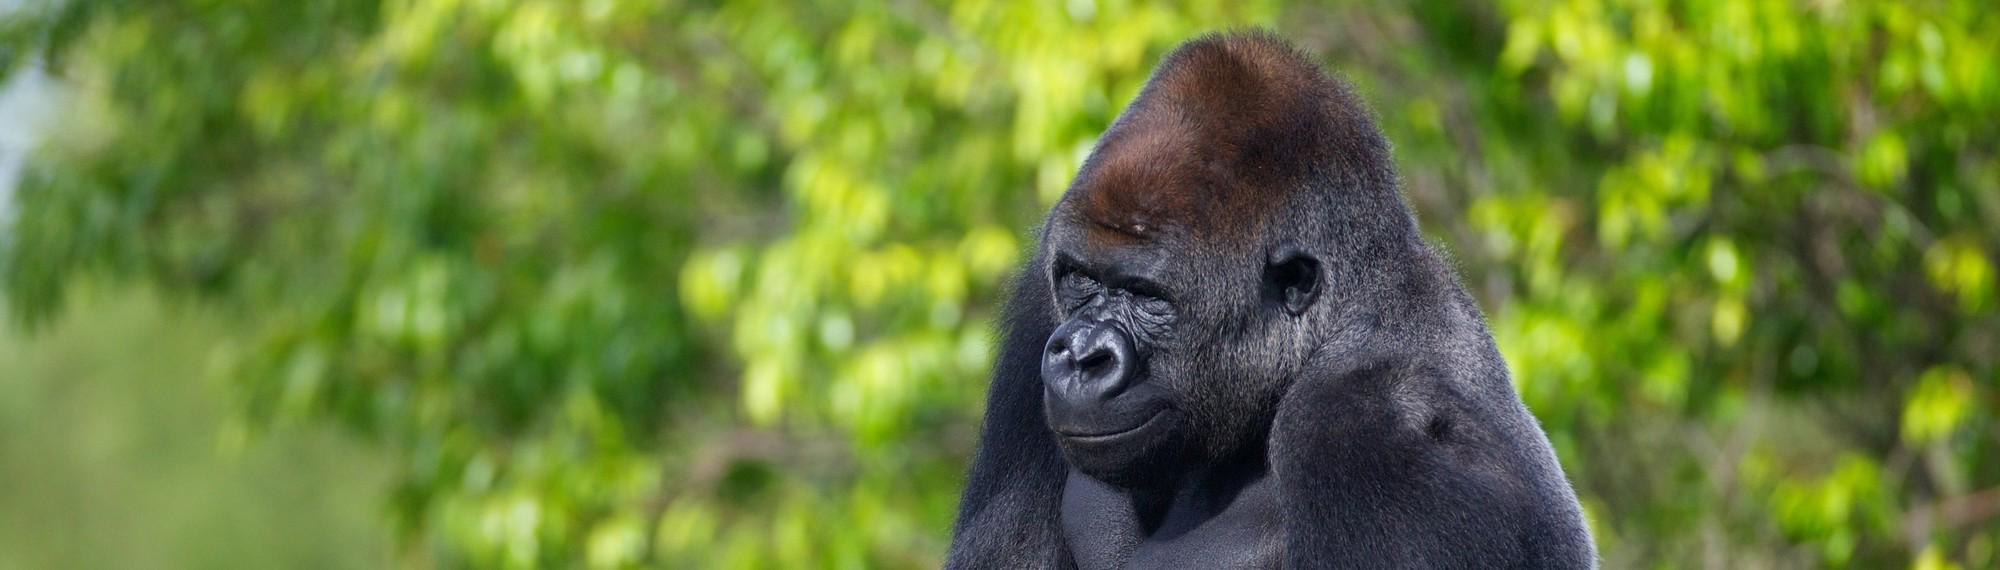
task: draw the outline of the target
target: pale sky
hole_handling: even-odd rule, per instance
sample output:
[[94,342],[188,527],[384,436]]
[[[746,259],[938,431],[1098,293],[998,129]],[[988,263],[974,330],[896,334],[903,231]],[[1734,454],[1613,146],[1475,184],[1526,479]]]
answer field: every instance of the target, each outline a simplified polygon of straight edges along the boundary
[[[45,74],[41,73],[37,61],[24,62],[11,80],[0,86],[0,224],[11,217],[13,193],[26,153],[34,147],[37,132],[46,126],[56,107],[52,92],[53,88]],[[20,4],[19,0],[0,0],[0,16],[12,11]]]
[[37,69],[30,68],[22,70],[0,90],[0,220],[8,219],[12,209],[12,194],[26,153],[34,147],[37,132],[46,125],[55,108],[55,102],[50,92],[52,88],[47,78]]

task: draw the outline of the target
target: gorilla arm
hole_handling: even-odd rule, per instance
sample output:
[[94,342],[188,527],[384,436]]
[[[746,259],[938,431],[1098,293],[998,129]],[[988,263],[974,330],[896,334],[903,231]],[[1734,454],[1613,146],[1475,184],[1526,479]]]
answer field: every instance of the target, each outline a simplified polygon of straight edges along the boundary
[[1042,350],[1055,325],[1049,311],[1053,304],[1047,281],[1036,271],[1046,265],[1039,259],[1029,262],[1016,278],[1014,294],[1006,306],[1004,337],[991,382],[980,441],[961,501],[945,569],[1021,568],[1073,568],[1061,528],[1060,504],[1068,469],[1045,419],[1043,403],[1044,384],[1040,376]]

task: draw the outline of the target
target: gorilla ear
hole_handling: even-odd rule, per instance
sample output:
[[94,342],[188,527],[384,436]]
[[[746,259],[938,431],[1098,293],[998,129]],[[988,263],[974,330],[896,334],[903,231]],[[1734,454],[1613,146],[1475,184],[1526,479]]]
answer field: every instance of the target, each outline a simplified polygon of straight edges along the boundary
[[1273,249],[1264,270],[1264,289],[1266,298],[1293,316],[1301,315],[1316,301],[1321,289],[1321,264],[1317,258],[1295,243],[1287,242]]

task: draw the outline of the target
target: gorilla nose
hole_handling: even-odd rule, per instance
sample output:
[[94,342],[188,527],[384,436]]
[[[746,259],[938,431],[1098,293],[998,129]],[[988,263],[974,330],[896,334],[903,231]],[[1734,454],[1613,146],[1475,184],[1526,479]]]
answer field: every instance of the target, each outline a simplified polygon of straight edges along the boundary
[[1135,375],[1136,359],[1131,341],[1118,328],[1107,323],[1076,319],[1065,323],[1052,334],[1046,346],[1042,372],[1045,383],[1060,397],[1080,403],[1095,403],[1110,399],[1125,389]]

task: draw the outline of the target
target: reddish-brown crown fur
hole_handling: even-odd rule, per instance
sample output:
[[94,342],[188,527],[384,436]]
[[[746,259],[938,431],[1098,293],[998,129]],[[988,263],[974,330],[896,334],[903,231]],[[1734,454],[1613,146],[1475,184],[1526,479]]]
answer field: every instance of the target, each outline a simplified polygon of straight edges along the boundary
[[1065,204],[1097,230],[1093,237],[1115,240],[1141,239],[1167,226],[1178,226],[1199,238],[1241,240],[1322,169],[1360,158],[1341,156],[1352,152],[1378,152],[1380,138],[1363,108],[1341,84],[1325,75],[1316,64],[1279,38],[1254,32],[1205,36],[1182,45],[1165,58],[1142,91],[1104,136],[1074,183]]

